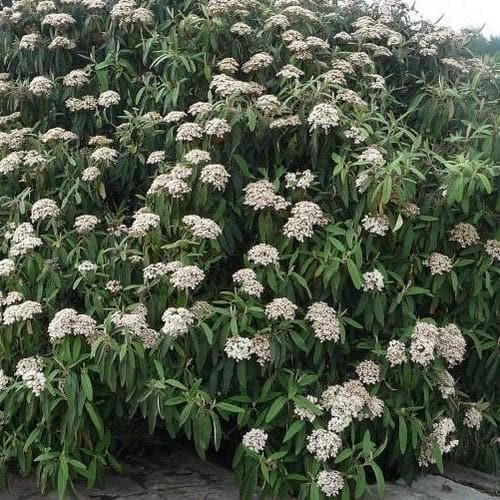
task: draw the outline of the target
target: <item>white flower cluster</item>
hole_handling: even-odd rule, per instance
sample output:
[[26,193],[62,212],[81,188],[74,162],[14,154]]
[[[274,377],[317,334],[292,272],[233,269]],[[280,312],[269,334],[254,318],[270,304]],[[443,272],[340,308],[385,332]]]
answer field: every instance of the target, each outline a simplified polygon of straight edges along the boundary
[[380,366],[374,362],[370,360],[366,360],[359,363],[356,368],[356,372],[361,382],[365,385],[370,385],[378,383],[380,380]]
[[337,433],[324,429],[315,429],[307,438],[307,444],[306,448],[308,452],[312,454],[318,461],[323,462],[336,457],[342,446],[342,441]]
[[438,329],[438,337],[436,346],[436,350],[439,355],[445,359],[449,367],[453,367],[462,362],[465,356],[466,348],[466,342],[459,328],[455,324],[451,323]]
[[422,366],[426,367],[434,358],[435,347],[438,337],[438,328],[432,324],[424,322],[417,322],[414,328],[411,336],[410,355],[412,361]]
[[15,263],[13,260],[7,258],[5,259],[0,260],[0,277],[5,277],[9,276],[15,272],[16,268]]
[[480,238],[477,229],[472,225],[468,223],[458,223],[450,232],[450,241],[456,242],[460,247],[465,248],[472,246],[478,242]]
[[372,234],[381,236],[385,236],[389,229],[389,221],[386,215],[377,216],[373,216],[365,215],[362,220],[362,225],[364,230]]
[[309,238],[313,236],[315,227],[320,227],[328,224],[328,219],[324,214],[320,207],[316,203],[308,201],[300,201],[293,206],[291,211],[292,215],[283,226],[283,234],[288,237],[296,239],[300,242],[303,242],[305,238]]
[[363,291],[382,291],[384,288],[384,279],[383,275],[379,271],[375,269],[374,271],[368,272],[363,273]]
[[84,276],[89,274],[94,273],[97,271],[98,267],[96,264],[87,260],[83,260],[77,267],[78,272]]
[[131,237],[136,238],[144,237],[149,232],[159,227],[160,223],[160,217],[157,215],[149,211],[148,209],[142,208],[134,214],[133,218],[133,222],[131,226],[128,230],[128,233]]
[[[294,410],[294,414],[301,420],[306,420],[310,422],[314,422],[317,415],[311,410],[298,405],[295,402]],[[324,410],[319,402],[318,398],[312,395],[308,395],[307,398],[311,403],[317,407],[319,411]]]
[[237,271],[232,275],[233,281],[235,284],[240,285],[242,291],[248,295],[256,297],[260,297],[264,290],[263,285],[257,280],[257,276],[255,272],[249,268],[244,268]]
[[321,491],[328,497],[334,497],[338,495],[343,489],[345,483],[342,474],[336,471],[324,470],[319,472],[317,479],[317,484]]
[[241,68],[244,73],[248,73],[257,71],[269,67],[273,62],[273,57],[269,54],[265,52],[261,52],[253,55],[248,61],[243,64]]
[[189,328],[195,323],[195,316],[190,310],[181,307],[177,308],[171,307],[165,310],[162,317],[164,324],[161,330],[161,332],[174,339],[189,332]]
[[193,149],[185,154],[183,158],[185,162],[191,165],[197,166],[201,164],[207,163],[211,161],[211,156],[209,152],[199,149]]
[[295,318],[295,314],[298,306],[286,298],[275,298],[273,301],[266,305],[265,310],[265,314],[268,319],[274,320],[283,319],[281,320],[291,321]]
[[378,418],[383,414],[384,404],[379,398],[370,395],[360,380],[350,380],[340,385],[333,385],[324,390],[321,396],[321,401],[322,405],[330,414],[330,419],[328,423],[328,429],[333,432],[340,433],[349,426],[354,419],[358,420]]
[[223,165],[217,164],[208,164],[203,167],[200,173],[200,180],[202,183],[211,185],[215,189],[221,191],[225,188],[228,182],[230,177],[229,173]]
[[39,397],[45,388],[46,380],[43,370],[43,359],[38,356],[34,356],[21,359],[16,366],[15,376],[21,377],[24,385],[33,392],[35,396]]
[[388,345],[385,356],[391,367],[395,367],[407,362],[408,358],[405,344],[403,342],[396,340],[391,340]]
[[273,264],[278,264],[279,260],[279,253],[277,248],[271,245],[262,243],[254,246],[248,251],[247,256],[249,261],[259,265],[266,266]]
[[336,127],[339,123],[340,117],[337,108],[329,104],[325,103],[322,103],[315,106],[311,111],[308,117],[308,122],[310,126],[311,131],[318,129],[322,129],[324,132],[328,132],[332,128]]
[[197,215],[187,215],[182,218],[182,222],[187,226],[189,230],[195,238],[215,240],[222,234],[222,230],[218,224],[214,221],[208,218],[204,218]]
[[485,246],[485,250],[488,255],[489,255],[494,259],[500,262],[500,241],[498,240],[491,239],[486,242]]
[[3,325],[11,325],[17,322],[24,321],[28,321],[34,319],[35,316],[42,313],[42,308],[40,303],[35,301],[25,301],[19,304],[14,304],[9,306],[4,310],[3,317]]
[[45,198],[38,200],[32,205],[30,218],[33,224],[39,221],[52,218],[57,218],[60,214],[60,210],[57,205],[52,199]]
[[92,343],[96,339],[98,334],[96,321],[88,315],[82,314],[78,314],[78,312],[70,308],[59,310],[50,322],[48,328],[48,333],[51,343],[57,343],[62,341],[67,335],[80,335],[84,337],[88,343]]
[[148,196],[160,193],[166,193],[174,199],[180,198],[185,194],[191,192],[191,188],[186,181],[192,174],[192,168],[181,165],[176,165],[169,173],[158,175],[153,181],[147,193]]
[[15,229],[11,239],[11,244],[9,252],[9,256],[22,256],[42,245],[42,240],[35,236],[35,232],[33,226],[29,223],[22,223]]
[[337,317],[337,314],[334,308],[330,307],[327,303],[319,301],[314,303],[309,307],[305,318],[312,324],[312,328],[316,337],[322,342],[329,341],[337,342],[340,337],[340,323]]
[[133,312],[129,313],[118,311],[112,314],[111,319],[112,323],[118,328],[123,329],[142,340],[143,344],[146,349],[150,349],[156,346],[160,340],[160,334],[155,330],[149,327],[146,320],[147,310],[145,306],[137,306]]
[[435,464],[435,460],[433,450],[433,445],[436,444],[442,454],[448,453],[460,443],[457,439],[453,439],[453,435],[456,430],[454,423],[450,418],[444,418],[434,424],[432,432],[426,437],[422,443],[418,461],[421,466],[427,467],[432,464]]
[[429,257],[423,261],[423,265],[430,268],[431,275],[441,275],[449,272],[453,267],[453,263],[451,259],[447,256],[443,254],[437,252],[433,252]]
[[82,235],[86,235],[91,233],[99,222],[99,219],[93,215],[86,214],[75,217],[74,227],[77,233]]
[[229,337],[226,341],[224,351],[228,357],[237,361],[237,362],[251,359],[252,355],[256,357],[257,363],[262,366],[271,359],[271,346],[269,336],[263,335],[257,335],[253,338],[239,337]]
[[481,426],[482,420],[482,415],[480,411],[474,406],[470,407],[465,413],[464,418],[464,425],[469,428],[479,430]]
[[311,186],[315,179],[315,175],[308,169],[301,172],[290,172],[285,175],[286,187],[289,188],[296,188],[307,189]]
[[195,265],[181,265],[171,273],[170,277],[170,281],[173,287],[177,289],[186,290],[192,290],[196,288],[203,281],[205,277],[205,272]]
[[252,207],[255,211],[265,209],[284,210],[291,204],[281,196],[276,194],[273,184],[267,180],[260,180],[249,184],[243,190],[245,194],[243,204]]
[[242,439],[243,446],[256,453],[261,453],[265,448],[267,443],[268,437],[268,433],[260,429],[254,428],[245,433]]

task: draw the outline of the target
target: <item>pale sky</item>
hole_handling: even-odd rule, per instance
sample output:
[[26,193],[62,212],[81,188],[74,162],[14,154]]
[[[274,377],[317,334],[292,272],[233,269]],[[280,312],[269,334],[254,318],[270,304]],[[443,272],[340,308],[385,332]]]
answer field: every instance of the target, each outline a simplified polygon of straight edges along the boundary
[[435,21],[443,15],[444,17],[439,23],[443,25],[448,25],[456,29],[464,27],[481,27],[484,23],[485,26],[482,32],[485,36],[492,35],[500,35],[500,0],[406,0],[406,3],[410,5],[415,1],[415,6],[425,19]]

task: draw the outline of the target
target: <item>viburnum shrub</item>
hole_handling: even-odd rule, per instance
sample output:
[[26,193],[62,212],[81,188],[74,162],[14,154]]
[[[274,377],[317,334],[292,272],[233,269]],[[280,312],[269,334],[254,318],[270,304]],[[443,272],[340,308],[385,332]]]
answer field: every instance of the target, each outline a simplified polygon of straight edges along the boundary
[[296,495],[301,499],[330,497],[359,498],[372,480],[383,491],[384,476],[411,479],[424,467],[441,466],[444,453],[491,471],[498,469],[499,293],[499,112],[498,63],[473,56],[467,45],[478,34],[453,31],[424,22],[403,2],[251,0],[146,1],[142,6],[132,0],[19,0],[0,10],[0,268],[2,324],[0,338],[1,471],[36,472],[41,489],[57,487],[61,497],[78,477],[92,487],[108,465],[120,470],[118,450],[126,436],[165,431],[173,438],[188,439],[202,458],[208,449],[234,449],[234,467],[241,484],[241,498]]

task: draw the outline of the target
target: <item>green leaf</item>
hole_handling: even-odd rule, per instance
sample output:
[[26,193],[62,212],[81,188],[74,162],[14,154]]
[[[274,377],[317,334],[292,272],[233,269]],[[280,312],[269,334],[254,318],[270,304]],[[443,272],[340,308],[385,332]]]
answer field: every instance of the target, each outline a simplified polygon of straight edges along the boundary
[[59,461],[58,474],[57,478],[58,492],[60,498],[64,498],[64,495],[66,491],[69,476],[68,463],[67,458],[65,454],[62,454]]
[[220,409],[220,410],[232,413],[244,413],[245,411],[246,410],[230,403],[224,402],[220,402],[216,404],[216,408]]
[[288,399],[284,396],[280,396],[273,402],[266,416],[265,421],[267,423],[271,422],[278,414],[282,409],[285,405]]
[[440,473],[443,473],[443,466],[442,453],[440,448],[436,441],[434,440],[432,444],[432,451],[434,459]]
[[87,399],[87,400],[92,401],[93,397],[93,390],[92,383],[88,374],[89,373],[83,372],[81,378],[81,382],[83,391]]
[[380,498],[384,498],[384,494],[385,484],[384,477],[382,471],[378,465],[374,462],[372,462],[369,464],[373,471],[375,476],[377,492]]
[[297,420],[289,427],[283,439],[283,443],[285,443],[292,439],[295,435],[303,429],[305,425],[305,422],[301,420]]
[[400,450],[402,454],[405,454],[407,446],[408,431],[407,428],[406,422],[403,416],[401,414],[399,417],[399,444]]
[[362,277],[360,272],[355,263],[351,259],[347,259],[346,263],[352,282],[354,285],[356,289],[360,289],[362,285]]
[[187,391],[188,389],[187,387],[180,382],[174,379],[167,379],[165,382],[170,385],[184,391]]

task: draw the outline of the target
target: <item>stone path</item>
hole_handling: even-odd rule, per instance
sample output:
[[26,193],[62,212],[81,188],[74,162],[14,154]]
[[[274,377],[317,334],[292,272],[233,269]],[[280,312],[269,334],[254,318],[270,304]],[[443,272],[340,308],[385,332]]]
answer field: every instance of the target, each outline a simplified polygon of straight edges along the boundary
[[[190,451],[176,446],[176,451],[170,454],[163,452],[148,452],[147,460],[141,457],[129,460],[126,474],[122,476],[111,473],[107,475],[101,488],[89,492],[83,487],[77,489],[78,498],[84,500],[239,500],[238,488],[230,471],[218,465],[203,461]],[[491,500],[495,497],[439,476],[429,475],[416,480],[410,488],[399,482],[386,484],[385,500]],[[57,499],[56,493],[44,496],[39,493],[33,480],[15,477],[10,480],[10,492],[0,493],[0,500],[50,500]],[[374,500],[378,498],[374,491],[365,495],[365,500]]]

